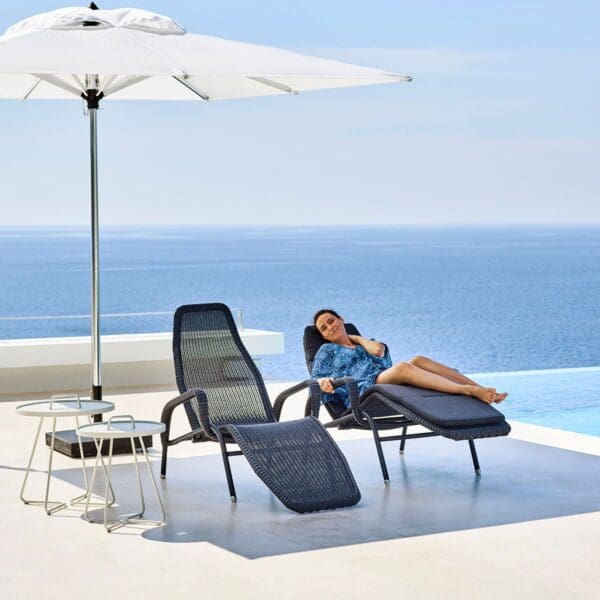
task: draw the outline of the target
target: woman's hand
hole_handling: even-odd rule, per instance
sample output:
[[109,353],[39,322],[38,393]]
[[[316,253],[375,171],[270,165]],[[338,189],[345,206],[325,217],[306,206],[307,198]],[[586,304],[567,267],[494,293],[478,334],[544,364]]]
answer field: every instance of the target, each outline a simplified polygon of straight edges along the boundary
[[334,389],[333,385],[332,380],[331,378],[319,378],[321,379],[317,379],[317,381],[321,390],[326,393],[334,393]]
[[347,335],[353,344],[362,346],[366,351],[368,353],[374,355],[378,357],[383,357],[385,353],[385,347],[383,343],[373,340],[368,340],[358,335]]

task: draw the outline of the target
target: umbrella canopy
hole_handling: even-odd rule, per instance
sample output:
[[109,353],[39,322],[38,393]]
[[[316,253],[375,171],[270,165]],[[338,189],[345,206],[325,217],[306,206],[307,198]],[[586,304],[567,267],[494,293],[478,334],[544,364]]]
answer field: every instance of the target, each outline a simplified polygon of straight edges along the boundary
[[403,81],[410,78],[384,71],[299,54],[280,49],[189,33],[170,18],[138,9],[96,10],[84,8],[67,8],[41,14],[22,21],[8,29],[0,39],[0,98],[56,99],[78,97],[88,89],[86,77],[93,74],[98,76],[96,89],[106,97],[117,99],[214,100],[301,92],[311,90]]
[[189,33],[171,18],[139,9],[100,10],[92,3],[89,8],[65,8],[33,16],[10,27],[0,39],[0,99],[53,99],[84,98],[87,102],[90,121],[92,229],[92,396],[101,399],[99,319],[98,189],[97,174],[96,109],[102,99],[207,101],[281,94],[296,94],[303,91],[405,81],[411,81],[409,76],[299,54],[280,49]]

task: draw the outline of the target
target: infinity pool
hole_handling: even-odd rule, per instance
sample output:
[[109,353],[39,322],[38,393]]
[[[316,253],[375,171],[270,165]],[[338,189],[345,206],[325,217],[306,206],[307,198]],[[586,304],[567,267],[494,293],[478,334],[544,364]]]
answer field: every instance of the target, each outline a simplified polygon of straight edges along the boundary
[[560,429],[600,436],[600,367],[513,372],[479,374],[473,376],[478,383],[495,387],[500,391],[507,391],[510,395],[499,407],[508,419]]

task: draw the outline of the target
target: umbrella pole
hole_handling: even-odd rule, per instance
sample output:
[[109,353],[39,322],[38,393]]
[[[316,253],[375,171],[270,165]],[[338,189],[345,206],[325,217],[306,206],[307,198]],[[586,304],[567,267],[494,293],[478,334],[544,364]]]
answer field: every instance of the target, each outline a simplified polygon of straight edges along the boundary
[[93,400],[102,400],[101,363],[100,330],[100,296],[99,243],[98,192],[97,169],[97,110],[102,94],[98,94],[96,89],[88,89],[86,95],[90,128],[90,164],[91,186],[91,285],[92,292],[91,299],[91,335],[92,357],[92,379],[91,396]]

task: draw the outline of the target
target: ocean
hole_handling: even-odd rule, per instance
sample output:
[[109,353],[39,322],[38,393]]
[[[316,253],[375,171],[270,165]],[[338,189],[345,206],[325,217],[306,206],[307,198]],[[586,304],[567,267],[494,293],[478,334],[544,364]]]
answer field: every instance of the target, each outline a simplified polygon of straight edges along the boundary
[[[317,308],[332,307],[360,329],[363,334],[386,342],[396,362],[421,353],[469,373],[600,366],[600,227],[260,227],[142,226],[102,228],[101,237],[101,294],[102,334],[171,331],[173,310],[180,304],[220,301],[242,310],[245,327],[282,331],[285,335],[286,354],[262,359],[261,368],[267,377],[291,380],[307,377],[302,348],[302,331]],[[0,227],[0,339],[89,335],[89,230],[85,228],[28,228]]]

